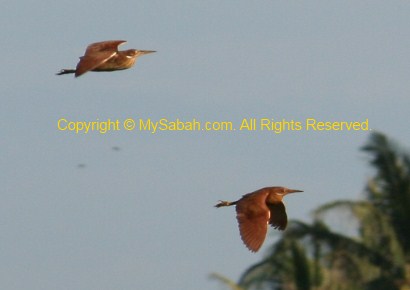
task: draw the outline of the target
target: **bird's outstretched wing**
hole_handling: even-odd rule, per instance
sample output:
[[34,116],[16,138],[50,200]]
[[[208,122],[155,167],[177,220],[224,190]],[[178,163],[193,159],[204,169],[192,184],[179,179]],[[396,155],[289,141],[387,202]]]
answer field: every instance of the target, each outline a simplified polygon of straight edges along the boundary
[[121,40],[115,40],[113,41],[106,41],[94,43],[89,45],[86,50],[84,56],[80,57],[80,60],[76,67],[75,78],[83,74],[96,68],[107,61],[115,55],[118,51],[118,46],[127,41]]
[[105,41],[89,44],[85,52],[85,55],[93,54],[95,53],[107,51],[113,51],[117,52],[118,50],[118,46],[126,42],[125,40],[113,40],[109,41]]
[[276,229],[280,230],[284,230],[286,228],[287,224],[287,216],[285,208],[285,207],[282,201],[278,203],[270,203],[266,205],[269,207],[270,213],[269,224]]
[[241,236],[242,240],[249,250],[253,252],[257,252],[262,245],[265,239],[267,232],[267,227],[269,220],[269,209],[266,205],[265,201],[267,193],[262,192],[260,193],[251,195],[251,194],[246,195],[240,200],[238,202],[236,206],[237,218],[239,226]]

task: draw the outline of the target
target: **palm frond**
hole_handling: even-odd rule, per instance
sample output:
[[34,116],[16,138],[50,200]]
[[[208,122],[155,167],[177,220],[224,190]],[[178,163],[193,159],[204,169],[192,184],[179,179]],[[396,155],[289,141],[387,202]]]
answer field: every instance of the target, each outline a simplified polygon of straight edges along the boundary
[[311,226],[301,222],[293,221],[286,235],[298,239],[302,238],[306,236],[311,238],[325,245],[334,251],[342,250],[347,251],[356,256],[368,260],[370,263],[379,267],[384,271],[388,272],[397,270],[395,264],[387,258],[378,252],[368,247],[361,242],[337,233],[331,232],[323,222],[317,221]]
[[244,290],[246,289],[242,288],[237,284],[233,281],[226,277],[220,274],[216,273],[211,273],[209,276],[210,279],[213,279],[218,281],[222,284],[228,287],[232,290]]
[[[368,194],[368,200],[383,212],[389,216],[393,227],[405,252],[410,253],[410,232],[408,226],[408,222],[410,218],[410,158],[409,154],[398,148],[398,146],[391,141],[384,135],[380,133],[374,133],[367,144],[361,149],[371,154],[370,164],[376,169],[376,175],[368,184],[366,189]],[[410,254],[407,255],[407,260],[410,260]]]

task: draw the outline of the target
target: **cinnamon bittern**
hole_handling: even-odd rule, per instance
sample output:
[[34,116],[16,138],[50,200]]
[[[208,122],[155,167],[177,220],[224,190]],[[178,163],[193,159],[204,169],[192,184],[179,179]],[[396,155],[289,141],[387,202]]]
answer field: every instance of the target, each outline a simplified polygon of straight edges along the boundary
[[80,60],[77,65],[76,69],[63,69],[56,75],[60,75],[74,73],[76,78],[89,71],[95,71],[99,72],[104,71],[112,71],[128,69],[134,65],[138,57],[147,54],[152,53],[157,51],[131,49],[123,51],[118,51],[118,46],[126,42],[123,40],[114,40],[110,41],[106,41],[94,43],[89,45],[86,50],[84,56],[80,57]]
[[241,199],[233,202],[225,201],[220,201],[215,207],[219,208],[219,207],[236,205],[237,219],[242,240],[248,249],[253,252],[257,252],[259,250],[263,243],[267,234],[268,224],[278,230],[284,230],[287,225],[287,216],[284,204],[282,201],[283,197],[289,193],[304,192],[300,190],[290,189],[283,187],[266,187],[253,192],[243,195]]

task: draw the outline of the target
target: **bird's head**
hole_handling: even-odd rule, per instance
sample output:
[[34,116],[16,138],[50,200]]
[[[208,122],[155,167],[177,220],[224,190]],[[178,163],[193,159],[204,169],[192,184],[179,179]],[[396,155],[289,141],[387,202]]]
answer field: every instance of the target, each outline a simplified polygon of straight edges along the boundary
[[156,52],[156,51],[149,50],[145,50],[129,49],[131,50],[124,51],[128,57],[135,58],[136,58],[143,55]]
[[292,189],[291,189],[284,187],[275,187],[273,191],[279,195],[285,196],[286,195],[291,193],[302,192],[303,192],[302,190]]
[[270,187],[266,188],[268,191],[267,201],[272,203],[281,202],[285,195],[286,196],[288,194],[298,192],[302,192],[301,190],[291,189],[284,187]]

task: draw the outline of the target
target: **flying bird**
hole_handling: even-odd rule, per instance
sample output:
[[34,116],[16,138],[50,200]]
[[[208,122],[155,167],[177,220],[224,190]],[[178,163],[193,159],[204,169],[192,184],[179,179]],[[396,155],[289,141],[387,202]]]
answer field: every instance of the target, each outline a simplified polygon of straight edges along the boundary
[[123,40],[113,40],[109,41],[104,41],[90,44],[86,50],[84,56],[80,57],[80,60],[77,65],[76,69],[63,69],[56,75],[61,75],[74,73],[76,78],[90,71],[95,71],[99,72],[104,71],[111,71],[122,70],[130,68],[134,65],[138,57],[147,54],[157,52],[150,50],[143,50],[131,49],[122,51],[118,51],[118,46],[126,42]]
[[238,221],[241,238],[248,249],[253,252],[257,252],[259,250],[263,243],[267,234],[268,224],[278,230],[284,230],[287,225],[287,216],[284,204],[282,201],[283,197],[288,194],[303,191],[294,189],[290,189],[283,187],[266,187],[253,192],[243,195],[241,199],[233,202],[223,201],[215,205],[216,208],[235,205],[237,214],[236,216]]

